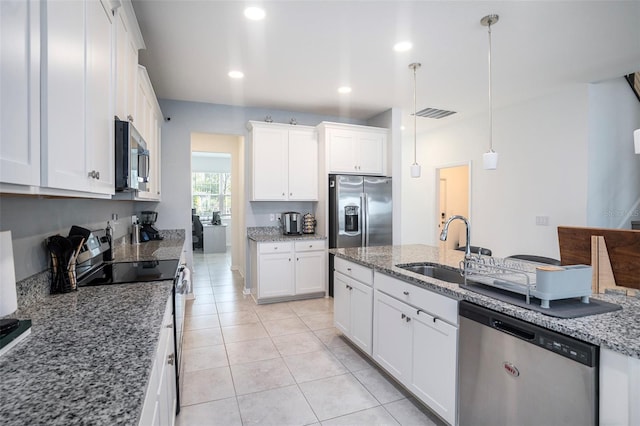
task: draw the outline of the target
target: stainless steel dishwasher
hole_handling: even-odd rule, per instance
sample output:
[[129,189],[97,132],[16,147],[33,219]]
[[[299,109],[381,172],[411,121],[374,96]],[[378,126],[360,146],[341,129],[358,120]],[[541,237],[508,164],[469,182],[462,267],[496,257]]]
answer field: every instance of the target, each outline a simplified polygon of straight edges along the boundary
[[524,426],[595,425],[598,421],[598,347],[476,305],[462,300],[460,304],[458,393],[459,399],[459,425],[464,426],[495,425]]

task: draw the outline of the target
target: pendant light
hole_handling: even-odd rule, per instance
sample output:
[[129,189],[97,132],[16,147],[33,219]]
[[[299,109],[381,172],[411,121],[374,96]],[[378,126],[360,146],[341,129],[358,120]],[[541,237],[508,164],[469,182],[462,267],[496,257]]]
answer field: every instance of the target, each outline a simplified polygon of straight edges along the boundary
[[492,87],[492,77],[491,54],[491,26],[498,22],[499,18],[498,14],[493,14],[483,17],[480,21],[482,25],[488,27],[488,33],[489,49],[488,53],[489,97],[489,110],[490,114],[489,133],[489,138],[490,146],[489,151],[483,154],[483,165],[485,170],[494,170],[497,168],[498,158],[498,153],[493,150],[492,141]]
[[409,68],[413,70],[414,88],[413,98],[414,102],[414,162],[411,166],[411,178],[419,178],[421,175],[421,166],[417,162],[417,104],[417,96],[416,73],[417,69],[421,68],[421,63],[410,63]]

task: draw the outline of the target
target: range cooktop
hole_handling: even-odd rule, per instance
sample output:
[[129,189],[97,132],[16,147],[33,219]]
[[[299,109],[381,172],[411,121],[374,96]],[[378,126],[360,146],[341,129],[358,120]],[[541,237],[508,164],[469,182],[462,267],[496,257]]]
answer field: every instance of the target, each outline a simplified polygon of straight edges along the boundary
[[78,286],[91,286],[117,284],[140,282],[157,281],[172,280],[176,277],[179,260],[162,260],[131,262],[124,262],[105,264],[95,271],[83,278],[78,284]]

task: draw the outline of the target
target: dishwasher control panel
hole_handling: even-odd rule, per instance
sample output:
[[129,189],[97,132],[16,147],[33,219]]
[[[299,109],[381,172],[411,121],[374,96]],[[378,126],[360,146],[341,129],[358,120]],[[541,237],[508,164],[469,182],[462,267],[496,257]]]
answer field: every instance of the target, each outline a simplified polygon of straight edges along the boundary
[[592,355],[590,350],[586,350],[578,347],[574,344],[567,344],[552,338],[550,338],[543,336],[539,336],[539,342],[540,346],[574,360],[587,365],[591,364]]

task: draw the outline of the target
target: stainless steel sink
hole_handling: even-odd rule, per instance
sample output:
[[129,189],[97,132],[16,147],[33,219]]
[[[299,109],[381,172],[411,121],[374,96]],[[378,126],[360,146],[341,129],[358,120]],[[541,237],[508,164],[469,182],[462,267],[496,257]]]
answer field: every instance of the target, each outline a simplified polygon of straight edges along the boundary
[[413,263],[409,264],[398,264],[396,267],[440,280],[452,283],[463,284],[464,282],[464,277],[460,273],[458,269],[453,269],[432,263]]

